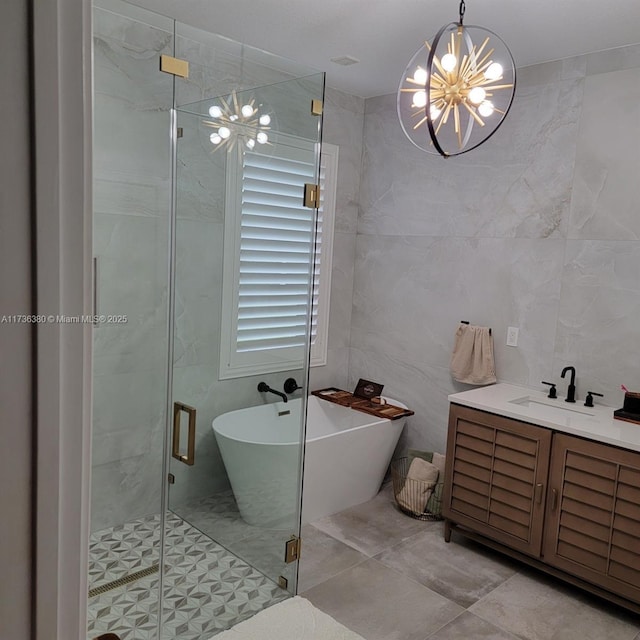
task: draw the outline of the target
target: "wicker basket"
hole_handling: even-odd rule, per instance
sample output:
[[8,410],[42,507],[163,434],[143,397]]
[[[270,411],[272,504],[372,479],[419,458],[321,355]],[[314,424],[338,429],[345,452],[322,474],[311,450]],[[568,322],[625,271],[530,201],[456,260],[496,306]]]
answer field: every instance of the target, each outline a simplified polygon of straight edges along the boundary
[[[398,508],[406,514],[416,519],[427,521],[442,520],[441,510],[442,506],[442,495],[443,483],[442,479],[435,483],[429,483],[407,477],[411,459],[406,456],[392,461],[391,466],[391,473],[394,497]],[[424,495],[427,490],[432,490],[431,496],[426,503],[427,507],[424,512],[419,512],[417,505],[421,505],[424,501]],[[413,504],[417,508],[410,508]]]

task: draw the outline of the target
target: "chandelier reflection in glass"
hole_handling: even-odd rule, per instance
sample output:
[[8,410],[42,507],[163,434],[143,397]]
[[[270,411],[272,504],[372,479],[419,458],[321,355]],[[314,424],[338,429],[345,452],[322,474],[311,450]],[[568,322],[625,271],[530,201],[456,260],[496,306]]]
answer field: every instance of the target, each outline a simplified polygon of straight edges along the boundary
[[211,120],[204,120],[203,124],[214,129],[208,138],[214,147],[232,149],[238,144],[242,145],[252,151],[257,145],[271,144],[269,140],[271,117],[267,112],[261,112],[262,105],[256,105],[254,98],[244,104],[240,104],[236,92],[232,91],[228,99],[220,98],[208,110]]
[[462,0],[459,9],[459,22],[447,24],[440,29],[431,43],[427,42],[412,58],[403,76],[397,95],[397,108],[401,126],[411,142],[424,151],[438,153],[445,157],[459,155],[477,147],[488,139],[502,123],[512,103],[515,91],[515,64],[507,45],[493,32],[482,27],[462,24],[466,3]]

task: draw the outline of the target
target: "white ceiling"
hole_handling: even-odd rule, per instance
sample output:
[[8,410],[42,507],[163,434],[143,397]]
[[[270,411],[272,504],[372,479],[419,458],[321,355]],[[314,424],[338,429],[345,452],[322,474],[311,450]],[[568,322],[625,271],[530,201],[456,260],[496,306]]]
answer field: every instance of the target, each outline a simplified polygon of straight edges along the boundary
[[[394,92],[407,63],[426,39],[430,39],[442,25],[458,20],[458,0],[132,0],[137,4],[201,28],[297,61],[326,72],[328,85],[365,98]],[[640,42],[640,0],[585,1],[580,0],[467,0],[464,24],[483,26],[497,33],[509,46],[518,67]],[[341,56],[349,56],[359,59],[360,63],[345,67],[335,64],[329,59]]]

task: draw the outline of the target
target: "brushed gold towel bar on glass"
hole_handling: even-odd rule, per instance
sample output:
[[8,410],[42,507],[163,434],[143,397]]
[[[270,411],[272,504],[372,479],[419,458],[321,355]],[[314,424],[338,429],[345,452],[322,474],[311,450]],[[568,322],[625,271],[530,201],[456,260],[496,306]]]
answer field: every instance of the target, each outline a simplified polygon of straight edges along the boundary
[[[178,460],[190,466],[194,465],[195,452],[196,409],[179,402],[174,402],[172,456]],[[188,424],[188,434],[187,451],[186,455],[180,453],[180,436],[181,414],[183,412],[187,413],[189,417]]]

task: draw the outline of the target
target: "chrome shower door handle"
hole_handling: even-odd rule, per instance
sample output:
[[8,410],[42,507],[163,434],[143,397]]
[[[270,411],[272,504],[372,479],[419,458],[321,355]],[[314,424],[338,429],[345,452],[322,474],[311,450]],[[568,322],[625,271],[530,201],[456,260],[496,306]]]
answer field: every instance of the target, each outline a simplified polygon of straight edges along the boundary
[[[196,419],[196,409],[192,407],[179,402],[174,402],[173,423],[172,457],[190,466],[194,465],[195,457],[195,441]],[[188,434],[187,451],[186,455],[180,453],[180,435],[181,413],[183,412],[187,413],[189,417],[188,426]]]

